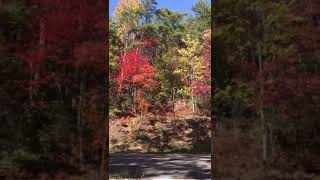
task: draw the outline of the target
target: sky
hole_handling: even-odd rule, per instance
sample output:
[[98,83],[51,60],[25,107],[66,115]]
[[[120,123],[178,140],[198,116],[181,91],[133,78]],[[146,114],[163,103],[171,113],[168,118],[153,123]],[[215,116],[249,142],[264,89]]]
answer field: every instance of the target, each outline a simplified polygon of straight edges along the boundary
[[[171,10],[177,11],[181,13],[186,13],[193,14],[191,7],[195,4],[197,0],[157,0],[158,5],[157,8],[167,8]],[[109,16],[111,16],[117,5],[120,0],[109,0]]]

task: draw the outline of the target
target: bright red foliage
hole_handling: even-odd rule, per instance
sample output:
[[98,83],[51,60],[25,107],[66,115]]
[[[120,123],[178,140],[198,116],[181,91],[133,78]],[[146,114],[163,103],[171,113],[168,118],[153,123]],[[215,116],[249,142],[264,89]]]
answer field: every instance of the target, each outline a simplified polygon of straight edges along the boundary
[[120,58],[119,67],[119,74],[115,79],[119,86],[119,90],[126,89],[128,89],[132,87],[135,88],[142,88],[146,89],[151,90],[153,86],[157,83],[153,78],[155,74],[154,69],[149,63],[149,62],[148,58],[143,56],[136,51],[130,51],[126,53]]
[[[27,70],[30,74],[29,79],[22,83],[19,87],[24,90],[24,94],[30,98],[31,103],[37,104],[38,99],[40,99],[40,92],[44,92],[53,86],[61,86],[67,83],[75,85],[75,87],[79,85],[78,79],[76,79],[70,74],[78,72],[84,73],[80,68],[85,68],[92,71],[96,74],[105,73],[106,62],[105,51],[106,47],[103,42],[96,42],[91,40],[105,35],[105,16],[101,15],[104,3],[101,1],[79,0],[70,0],[66,1],[62,0],[32,0],[27,4],[31,7],[32,23],[32,36],[27,44],[19,50],[17,54],[27,64]],[[50,67],[56,67],[53,69],[68,69],[68,71],[51,73],[54,70]],[[44,105],[44,102],[39,103]]]
[[34,17],[34,28],[37,29],[37,28],[41,31],[41,22],[43,25],[43,32],[34,31],[36,36],[42,33],[47,44],[55,46],[67,45],[75,42],[79,40],[79,37],[84,29],[88,30],[96,21],[98,8],[98,3],[93,3],[86,0],[68,0],[70,1],[57,0],[53,1],[49,0],[33,0],[32,4],[36,7],[32,13]]

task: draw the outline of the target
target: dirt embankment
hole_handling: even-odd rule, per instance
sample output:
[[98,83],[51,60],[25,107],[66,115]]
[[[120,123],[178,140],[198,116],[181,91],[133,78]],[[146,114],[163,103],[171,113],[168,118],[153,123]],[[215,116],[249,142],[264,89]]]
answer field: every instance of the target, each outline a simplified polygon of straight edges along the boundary
[[210,152],[210,118],[206,117],[197,117],[175,118],[168,118],[152,116],[146,117],[130,117],[112,120],[110,123],[110,151],[113,152]]
[[213,147],[214,155],[214,174],[217,180],[232,180],[236,179],[241,180],[320,180],[316,173],[307,173],[298,168],[294,168],[290,163],[290,157],[282,153],[277,153],[280,155],[270,157],[267,165],[262,164],[261,146],[259,143],[259,136],[252,131],[244,131],[236,128],[234,129],[219,129],[214,132],[214,143]]

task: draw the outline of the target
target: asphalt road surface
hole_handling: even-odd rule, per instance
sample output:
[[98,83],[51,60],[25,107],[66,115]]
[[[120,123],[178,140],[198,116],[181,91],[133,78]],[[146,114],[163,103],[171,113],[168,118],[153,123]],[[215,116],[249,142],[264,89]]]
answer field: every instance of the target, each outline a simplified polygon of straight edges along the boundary
[[115,154],[110,154],[109,168],[109,175],[110,179],[128,179],[126,178],[135,179],[199,179],[211,179],[211,154],[186,154],[164,153],[117,153]]

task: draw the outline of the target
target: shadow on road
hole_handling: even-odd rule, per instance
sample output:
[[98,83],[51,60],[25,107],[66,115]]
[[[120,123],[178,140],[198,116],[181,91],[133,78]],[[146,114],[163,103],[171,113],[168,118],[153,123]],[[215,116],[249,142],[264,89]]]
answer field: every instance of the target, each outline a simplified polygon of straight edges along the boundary
[[115,154],[111,154],[110,159],[109,165],[110,169],[109,172],[110,177],[121,178],[127,178],[142,179],[155,178],[176,179],[174,178],[183,179],[210,179],[211,175],[211,154],[186,154],[152,153],[117,153]]

